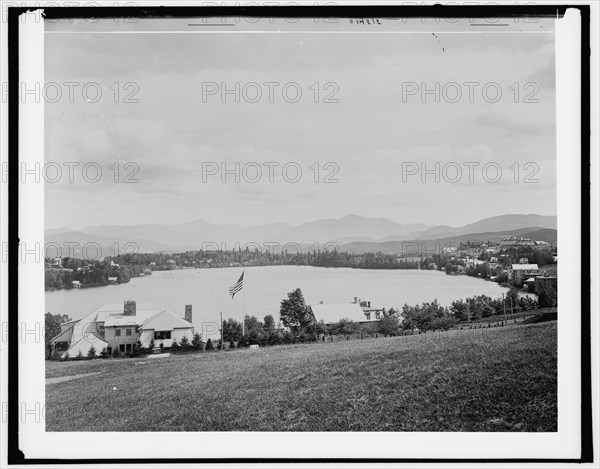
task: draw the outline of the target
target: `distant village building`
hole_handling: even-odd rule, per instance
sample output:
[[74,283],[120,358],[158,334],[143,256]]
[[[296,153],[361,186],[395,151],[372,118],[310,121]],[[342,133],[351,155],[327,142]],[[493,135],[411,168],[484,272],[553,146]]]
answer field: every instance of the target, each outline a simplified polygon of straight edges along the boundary
[[534,246],[535,242],[529,238],[512,236],[507,238],[503,238],[500,243],[502,247],[530,246]]
[[81,288],[81,282],[77,280],[73,280],[72,283],[72,287],[75,288]]
[[510,277],[512,281],[515,285],[522,285],[525,279],[539,275],[539,269],[537,264],[512,264],[512,268],[510,271]]
[[118,284],[118,277],[114,277],[110,276],[108,278],[108,283],[111,284]]
[[61,332],[49,342],[55,347],[59,344],[66,345],[66,351],[62,354],[62,358],[68,353],[70,357],[75,357],[80,353],[85,357],[93,345],[98,354],[105,348],[110,354],[115,350],[125,353],[132,352],[135,345],[139,339],[143,347],[147,347],[153,339],[157,348],[162,343],[165,348],[170,348],[174,340],[180,341],[184,336],[191,340],[194,334],[194,329],[191,323],[192,315],[191,306],[186,306],[185,314],[186,319],[179,317],[170,311],[152,304],[138,304],[134,301],[128,300],[123,305],[117,304],[111,304],[105,305],[93,311],[82,319],[68,322],[61,325]]

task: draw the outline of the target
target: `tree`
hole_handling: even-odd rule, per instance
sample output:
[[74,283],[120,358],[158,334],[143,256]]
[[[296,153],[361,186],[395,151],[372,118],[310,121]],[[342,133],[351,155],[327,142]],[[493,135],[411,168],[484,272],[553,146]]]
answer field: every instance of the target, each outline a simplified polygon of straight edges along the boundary
[[178,342],[174,339],[173,340],[171,346],[171,351],[175,353],[180,349],[180,346]]
[[223,337],[225,341],[238,341],[242,334],[242,324],[239,322],[231,318],[227,319],[229,320],[223,322]]
[[282,300],[280,308],[280,318],[284,326],[285,326],[298,333],[302,331],[315,320],[313,315],[308,306],[306,304],[301,289],[297,288],[297,289],[289,293],[287,299]]
[[149,343],[149,344],[148,348],[150,353],[154,353],[155,343],[153,337]]
[[196,350],[198,351],[203,349],[203,345],[201,337],[199,333],[195,333],[192,340],[192,347]]
[[180,344],[182,351],[188,351],[191,346],[187,336],[183,336],[181,339]]
[[378,327],[378,332],[387,336],[390,335],[396,336],[399,326],[399,321],[396,315],[392,315],[390,316],[385,316],[381,318],[377,325]]
[[45,315],[45,324],[44,337],[46,345],[50,344],[50,340],[58,335],[61,331],[61,324],[68,322],[72,319],[67,315],[55,314],[48,312]]
[[92,345],[90,349],[88,350],[87,354],[87,358],[89,359],[93,359],[97,357],[97,352],[94,346]]
[[258,320],[255,316],[247,316],[246,314],[245,320],[246,336],[249,344],[260,344],[264,337],[264,328],[263,323]]
[[275,322],[273,316],[269,314],[265,316],[263,321],[265,332],[269,335],[270,335],[274,332],[275,328]]
[[65,354],[63,358],[66,362],[67,361],[71,358],[68,352],[69,351],[65,352]]
[[214,347],[211,339],[209,338],[207,341],[206,346],[206,350],[209,351],[214,350]]
[[80,349],[76,357],[77,360],[81,360],[83,359],[83,355],[81,350]]
[[103,348],[100,353],[100,358],[108,358],[108,351],[106,347],[103,347]]

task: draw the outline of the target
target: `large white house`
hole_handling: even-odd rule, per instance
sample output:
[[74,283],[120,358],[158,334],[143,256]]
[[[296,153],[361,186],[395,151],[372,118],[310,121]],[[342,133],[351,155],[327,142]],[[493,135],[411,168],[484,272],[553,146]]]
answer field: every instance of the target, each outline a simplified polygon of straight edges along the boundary
[[85,357],[92,346],[99,354],[105,347],[110,354],[116,349],[124,353],[133,352],[133,348],[139,339],[143,347],[147,347],[153,339],[157,348],[161,344],[166,348],[170,347],[175,339],[179,343],[184,336],[191,341],[194,334],[194,329],[192,325],[192,309],[190,304],[185,306],[185,318],[180,317],[168,310],[149,303],[138,303],[128,300],[123,305],[117,304],[109,304],[101,306],[83,318],[62,324],[60,333],[50,341],[53,347],[61,343],[66,344],[68,349],[62,354],[63,358],[67,352],[71,358],[81,353]]
[[325,304],[314,304],[309,306],[316,320],[319,321],[323,320],[324,324],[331,324],[336,323],[342,320],[350,320],[356,323],[363,323],[376,322],[383,318],[385,314],[385,308],[371,307],[371,302],[361,302],[356,299],[351,303]]

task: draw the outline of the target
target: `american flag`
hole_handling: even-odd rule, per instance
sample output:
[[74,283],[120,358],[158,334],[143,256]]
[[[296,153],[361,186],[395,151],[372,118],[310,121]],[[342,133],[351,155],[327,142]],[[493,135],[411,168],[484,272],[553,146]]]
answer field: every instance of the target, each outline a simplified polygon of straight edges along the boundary
[[230,295],[231,293],[232,299],[233,299],[236,293],[243,289],[243,282],[244,272],[243,272],[240,277],[236,284],[230,287],[229,290]]

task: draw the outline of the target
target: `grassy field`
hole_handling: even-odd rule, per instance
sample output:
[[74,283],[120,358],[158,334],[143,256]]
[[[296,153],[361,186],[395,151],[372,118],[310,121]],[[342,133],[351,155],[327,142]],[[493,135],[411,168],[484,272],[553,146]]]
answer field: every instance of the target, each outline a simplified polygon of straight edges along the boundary
[[293,346],[280,346],[251,351],[212,352],[164,358],[67,362],[47,362],[46,384],[46,418],[48,431],[499,431],[545,432],[557,430],[557,348],[556,322],[467,331],[453,331],[383,339]]

